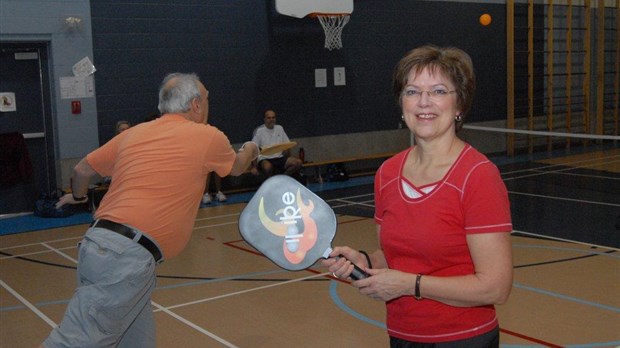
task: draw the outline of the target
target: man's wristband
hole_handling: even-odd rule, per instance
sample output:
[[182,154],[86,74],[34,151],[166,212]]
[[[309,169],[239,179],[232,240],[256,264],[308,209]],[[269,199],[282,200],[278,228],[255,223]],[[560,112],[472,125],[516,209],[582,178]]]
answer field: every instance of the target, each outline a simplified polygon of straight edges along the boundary
[[372,264],[369,256],[367,252],[363,250],[359,250],[359,252],[363,254],[365,257],[367,261],[368,267],[370,269],[372,268]]
[[423,298],[420,293],[420,283],[422,276],[422,274],[417,274],[415,283],[414,298],[417,300],[422,300]]
[[72,191],[72,196],[74,200],[74,201],[79,202],[87,200],[87,195],[86,195],[82,197],[76,197],[74,193]]

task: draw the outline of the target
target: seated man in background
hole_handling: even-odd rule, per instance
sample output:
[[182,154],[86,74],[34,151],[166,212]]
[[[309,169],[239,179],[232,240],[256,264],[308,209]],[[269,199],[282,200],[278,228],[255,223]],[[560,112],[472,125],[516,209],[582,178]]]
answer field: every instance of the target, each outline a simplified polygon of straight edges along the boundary
[[206,183],[204,194],[202,200],[202,204],[209,204],[213,201],[210,191],[210,178],[212,177],[214,178],[215,192],[215,197],[218,202],[225,202],[227,199],[226,195],[221,191],[221,183],[222,179],[216,172],[212,172],[207,176]]
[[[286,151],[267,156],[260,155],[257,160],[257,163],[253,163],[251,171],[253,175],[259,175],[259,170],[269,177],[275,174],[283,174],[291,176],[296,176],[301,168],[303,162],[298,158],[290,156],[290,149]],[[276,124],[276,113],[272,110],[267,110],[264,115],[264,124],[255,129],[252,141],[256,143],[261,148],[265,148],[274,145],[289,142],[290,141],[282,126]]]

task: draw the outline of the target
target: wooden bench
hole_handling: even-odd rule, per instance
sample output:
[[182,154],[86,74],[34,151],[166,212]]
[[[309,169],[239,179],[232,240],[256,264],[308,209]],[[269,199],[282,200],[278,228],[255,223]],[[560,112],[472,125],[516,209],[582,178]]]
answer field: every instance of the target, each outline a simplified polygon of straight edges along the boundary
[[303,163],[302,168],[315,168],[315,177],[319,183],[323,183],[323,179],[321,173],[321,167],[327,166],[335,164],[348,163],[362,161],[382,159],[386,159],[396,154],[398,152],[388,152],[384,153],[380,153],[367,155],[363,155],[351,157],[326,160],[320,161],[311,161]]

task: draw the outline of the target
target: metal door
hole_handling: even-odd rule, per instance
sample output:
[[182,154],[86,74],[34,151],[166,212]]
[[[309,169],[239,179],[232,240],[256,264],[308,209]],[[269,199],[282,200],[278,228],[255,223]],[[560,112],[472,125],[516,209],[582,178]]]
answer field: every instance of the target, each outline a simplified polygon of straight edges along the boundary
[[32,175],[28,180],[24,180],[12,186],[0,188],[0,215],[12,213],[32,212],[36,199],[42,194],[49,194],[56,190],[52,122],[50,103],[50,89],[48,67],[48,45],[44,42],[30,42],[24,43],[0,42],[0,93],[14,93],[15,111],[0,112],[0,134],[18,132],[24,135],[32,170]]

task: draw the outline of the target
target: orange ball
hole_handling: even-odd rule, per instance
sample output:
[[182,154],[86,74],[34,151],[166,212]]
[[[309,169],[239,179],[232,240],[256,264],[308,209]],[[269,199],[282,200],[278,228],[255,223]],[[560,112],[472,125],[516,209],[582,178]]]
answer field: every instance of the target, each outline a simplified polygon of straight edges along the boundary
[[489,25],[492,21],[492,17],[487,13],[483,13],[479,18],[479,21],[481,25],[485,26]]

